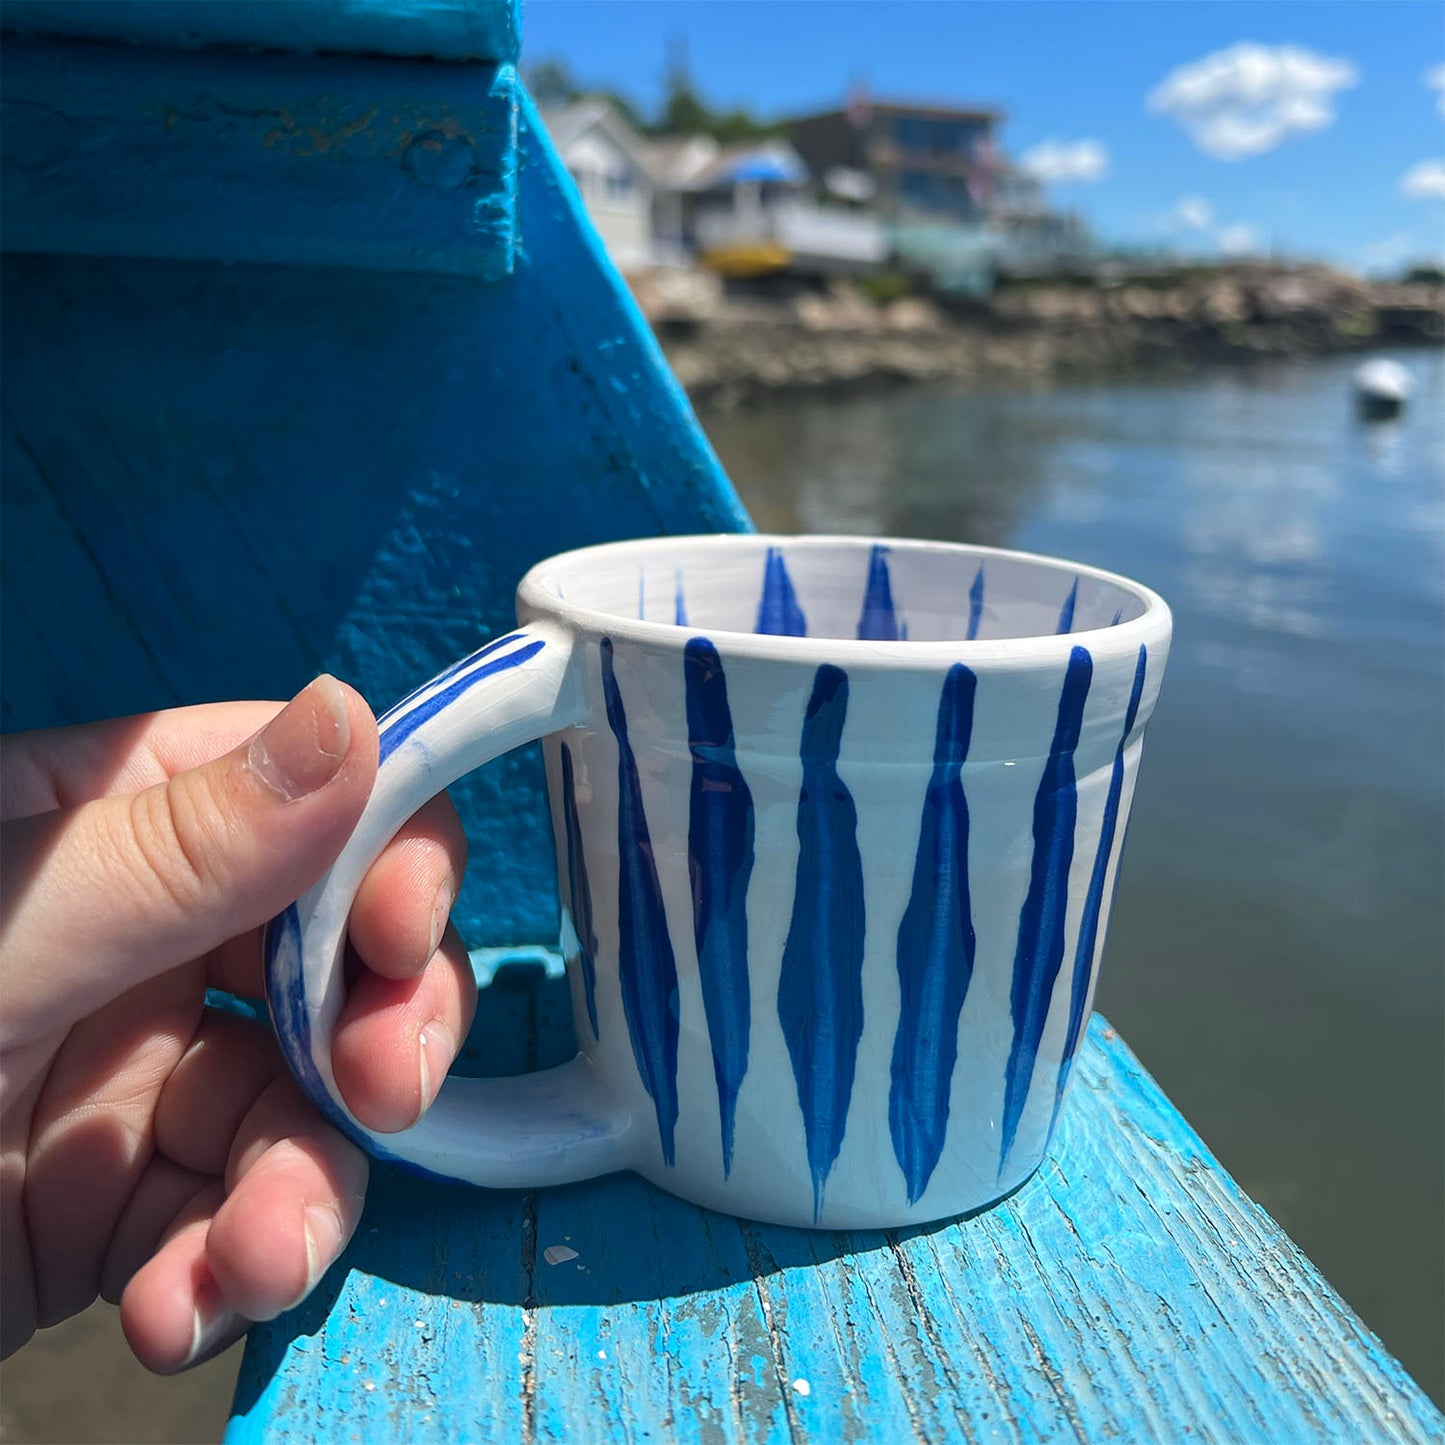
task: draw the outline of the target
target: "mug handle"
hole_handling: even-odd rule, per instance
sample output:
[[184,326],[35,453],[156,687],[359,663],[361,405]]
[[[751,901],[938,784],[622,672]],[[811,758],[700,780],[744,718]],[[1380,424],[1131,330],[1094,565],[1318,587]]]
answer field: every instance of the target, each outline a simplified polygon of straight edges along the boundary
[[515,747],[584,720],[585,704],[571,666],[572,638],[560,629],[540,620],[487,645],[409,695],[379,719],[380,761],[373,792],[354,833],[329,872],[267,927],[264,952],[267,1001],[282,1050],[299,1083],[323,1116],[375,1156],[445,1180],[493,1187],[536,1187],[586,1178],[628,1167],[633,1119],[582,1053],[560,1067],[514,1077],[490,1079],[449,1077],[421,1121],[399,1134],[378,1134],[362,1126],[345,1106],[335,1083],[331,1060],[332,1035],[343,1000],[342,960],[349,917],[358,887],[389,841],[419,807],[468,772]]

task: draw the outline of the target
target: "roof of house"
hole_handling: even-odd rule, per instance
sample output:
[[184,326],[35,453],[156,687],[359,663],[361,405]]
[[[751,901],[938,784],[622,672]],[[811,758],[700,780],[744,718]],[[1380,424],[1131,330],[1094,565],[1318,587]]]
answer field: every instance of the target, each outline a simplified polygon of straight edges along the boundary
[[736,144],[721,148],[711,162],[695,176],[687,188],[699,190],[746,181],[768,181],[786,184],[800,184],[808,179],[808,166],[794,147],[785,140],[771,139]]
[[592,129],[601,129],[623,150],[634,163],[650,177],[654,172],[650,144],[623,117],[611,101],[601,97],[586,97],[563,105],[540,107],[540,115],[554,144],[561,152]]
[[1007,116],[1001,108],[993,106],[971,106],[940,102],[892,99],[872,96],[858,98],[847,104],[790,116],[784,123],[788,125],[846,115],[858,109],[891,115],[909,115],[943,119],[1002,122]]

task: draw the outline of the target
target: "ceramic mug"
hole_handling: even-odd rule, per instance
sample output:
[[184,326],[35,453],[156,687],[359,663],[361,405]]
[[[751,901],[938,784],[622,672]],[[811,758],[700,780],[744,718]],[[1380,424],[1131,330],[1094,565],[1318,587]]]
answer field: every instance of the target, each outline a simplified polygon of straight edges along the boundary
[[[733,535],[620,542],[567,553],[534,566],[518,587],[518,628],[446,670],[382,718],[379,775],[364,817],[336,865],[268,930],[266,990],[290,1066],[320,1109],[372,1152],[450,1180],[532,1188],[629,1168],[695,1203],[769,1222],[832,1228],[902,1226],[975,1210],[1013,1191],[1042,1161],[1089,1011],[1140,754],[1170,645],[1171,613],[1148,588],[1096,569],[1007,551],[924,542]],[[562,901],[562,935],[580,1052],[565,1066],[510,1079],[449,1079],[424,1119],[402,1134],[373,1135],[347,1113],[329,1063],[347,920],[359,882],[397,828],[432,795],[505,750],[543,738]]]

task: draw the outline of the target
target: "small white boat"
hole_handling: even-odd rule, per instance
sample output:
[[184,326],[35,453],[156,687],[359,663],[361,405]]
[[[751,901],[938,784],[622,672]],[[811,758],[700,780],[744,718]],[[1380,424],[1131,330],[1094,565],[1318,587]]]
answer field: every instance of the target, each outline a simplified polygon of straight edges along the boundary
[[1383,419],[1398,416],[1414,391],[1415,382],[1410,372],[1399,363],[1385,359],[1375,359],[1364,363],[1355,371],[1353,381],[1361,414],[1370,419]]

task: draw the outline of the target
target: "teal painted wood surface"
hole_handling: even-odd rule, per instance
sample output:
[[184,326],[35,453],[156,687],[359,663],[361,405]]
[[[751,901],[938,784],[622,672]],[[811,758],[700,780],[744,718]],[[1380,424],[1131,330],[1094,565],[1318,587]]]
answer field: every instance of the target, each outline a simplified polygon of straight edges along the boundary
[[515,61],[520,47],[520,0],[267,0],[255,5],[236,0],[5,0],[4,24],[31,33],[184,48],[229,47],[297,52],[343,52],[461,60]]
[[[518,263],[505,282],[338,267],[291,267],[7,254],[0,277],[6,323],[1,332],[0,495],[0,720],[8,731],[222,697],[287,697],[323,666],[355,683],[378,710],[514,622],[513,587],[531,562],[562,549],[614,537],[745,528],[749,524],[639,314],[578,211],[574,189],[519,97]],[[528,750],[479,772],[453,792],[472,835],[472,863],[456,917],[472,947],[555,938],[554,864],[539,755]],[[308,61],[350,74],[349,58]]]
[[[675,1442],[996,1441],[1226,1442],[1230,1445],[1439,1441],[1445,1420],[1266,1214],[1246,1198],[1105,1023],[1094,1020],[1074,1075],[1057,1146],[1038,1174],[996,1210],[931,1229],[853,1236],[741,1224],[676,1201],[631,1175],[524,1196],[435,1187],[379,1171],[356,1242],[310,1303],[250,1337],[227,1445],[287,1442]],[[483,1000],[483,1036],[497,1039],[494,1065],[515,1063],[519,1024],[537,1026],[541,1063],[560,1050],[561,985]],[[556,1244],[578,1253],[553,1265],[545,1252]]]
[[0,156],[0,206],[7,252],[431,271],[496,280],[513,269],[516,225],[516,75],[511,65],[442,65],[398,60],[382,64],[352,58],[169,53],[150,49],[15,41],[0,51],[0,109],[6,142]]

